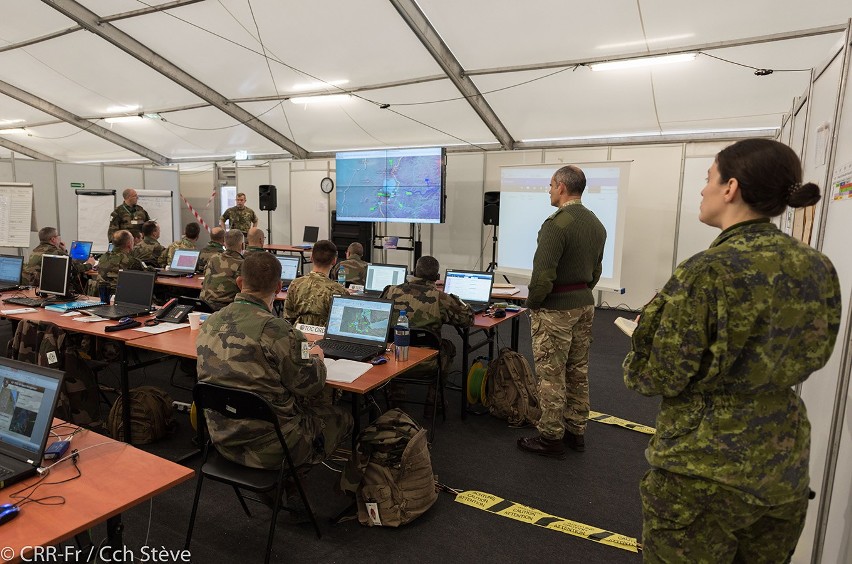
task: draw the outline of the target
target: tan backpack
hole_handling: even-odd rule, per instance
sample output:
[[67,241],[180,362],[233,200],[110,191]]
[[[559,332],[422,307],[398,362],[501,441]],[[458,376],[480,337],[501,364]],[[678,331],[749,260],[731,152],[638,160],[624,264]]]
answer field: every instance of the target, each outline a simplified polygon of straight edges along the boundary
[[[142,386],[130,389],[132,444],[148,444],[160,439],[171,433],[176,428],[176,423],[172,417],[173,409],[172,400],[166,392],[153,386]],[[108,417],[108,429],[111,436],[117,440],[124,441],[123,416],[123,402],[120,396],[113,404]]]
[[541,415],[537,397],[537,387],[535,378],[527,360],[524,356],[507,347],[500,350],[499,356],[489,363],[486,375],[486,403],[490,413],[496,417],[507,420],[510,425],[519,427],[537,423]]

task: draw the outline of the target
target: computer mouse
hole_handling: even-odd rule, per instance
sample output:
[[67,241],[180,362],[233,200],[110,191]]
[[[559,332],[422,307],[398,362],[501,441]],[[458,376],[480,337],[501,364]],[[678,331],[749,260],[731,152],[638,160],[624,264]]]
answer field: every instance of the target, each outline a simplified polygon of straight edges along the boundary
[[0,526],[12,520],[19,515],[20,509],[16,506],[8,504],[4,504],[2,507],[5,509],[0,509]]
[[493,317],[496,318],[501,318],[506,317],[506,313],[505,309],[496,309],[493,313]]

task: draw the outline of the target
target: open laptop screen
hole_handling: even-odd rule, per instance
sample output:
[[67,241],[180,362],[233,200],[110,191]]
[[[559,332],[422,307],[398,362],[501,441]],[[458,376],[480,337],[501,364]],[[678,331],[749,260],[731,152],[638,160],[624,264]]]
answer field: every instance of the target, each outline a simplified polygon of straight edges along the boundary
[[174,254],[172,261],[169,267],[169,270],[179,272],[194,273],[200,252],[197,250],[177,249]]
[[318,242],[319,230],[319,226],[304,226],[303,242],[306,244],[312,244]]
[[325,336],[346,337],[353,337],[383,344],[386,340],[393,304],[391,300],[375,300],[355,297],[333,296]]
[[81,261],[85,261],[90,257],[93,242],[89,241],[72,241],[71,247],[69,253],[72,259]]
[[447,270],[444,283],[444,292],[448,294],[454,294],[464,301],[469,302],[487,303],[490,299],[493,280],[493,273],[487,272],[466,271],[454,270]]
[[398,285],[405,282],[407,267],[403,265],[375,264],[368,264],[366,275],[365,291],[381,293],[387,285]]
[[39,458],[46,442],[63,373],[59,371],[6,359],[0,357],[0,452],[11,455],[15,453],[24,454],[31,459]]
[[294,256],[278,256],[277,258],[281,265],[282,270],[281,273],[281,281],[293,281],[297,276],[301,266],[301,258]]
[[119,270],[115,294],[115,302],[125,304],[136,304],[145,307],[150,307],[152,298],[154,283],[156,276],[154,272],[148,272],[129,270]]
[[20,285],[21,281],[22,266],[23,260],[23,256],[0,255],[0,282],[3,286],[14,285]]

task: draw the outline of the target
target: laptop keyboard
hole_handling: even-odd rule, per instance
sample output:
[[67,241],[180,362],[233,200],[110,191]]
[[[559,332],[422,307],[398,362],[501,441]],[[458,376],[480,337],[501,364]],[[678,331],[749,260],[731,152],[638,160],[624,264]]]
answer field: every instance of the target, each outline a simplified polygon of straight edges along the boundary
[[7,468],[0,466],[0,481],[4,478],[13,474],[13,471]]
[[28,307],[43,307],[47,301],[38,298],[20,297],[12,297],[2,300],[6,303]]
[[14,290],[19,290],[21,286],[17,285],[10,285],[12,286],[8,286],[0,287],[0,292],[2,292]]
[[320,339],[315,343],[322,349],[324,354],[331,356],[346,356],[352,358],[365,358],[376,355],[380,351],[377,346],[337,341],[326,339]]

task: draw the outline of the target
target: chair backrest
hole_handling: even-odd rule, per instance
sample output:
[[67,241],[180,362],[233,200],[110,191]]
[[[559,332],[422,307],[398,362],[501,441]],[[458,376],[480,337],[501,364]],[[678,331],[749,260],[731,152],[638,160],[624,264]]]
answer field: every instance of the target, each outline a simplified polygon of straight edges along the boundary
[[196,405],[200,424],[206,424],[204,413],[205,408],[214,411],[223,417],[236,420],[245,419],[251,419],[264,421],[273,425],[281,443],[286,449],[286,443],[281,431],[278,418],[267,400],[255,392],[206,382],[197,382],[193,388],[193,399]]
[[421,328],[411,327],[410,330],[410,345],[417,347],[432,348],[441,351],[441,336],[429,330]]

